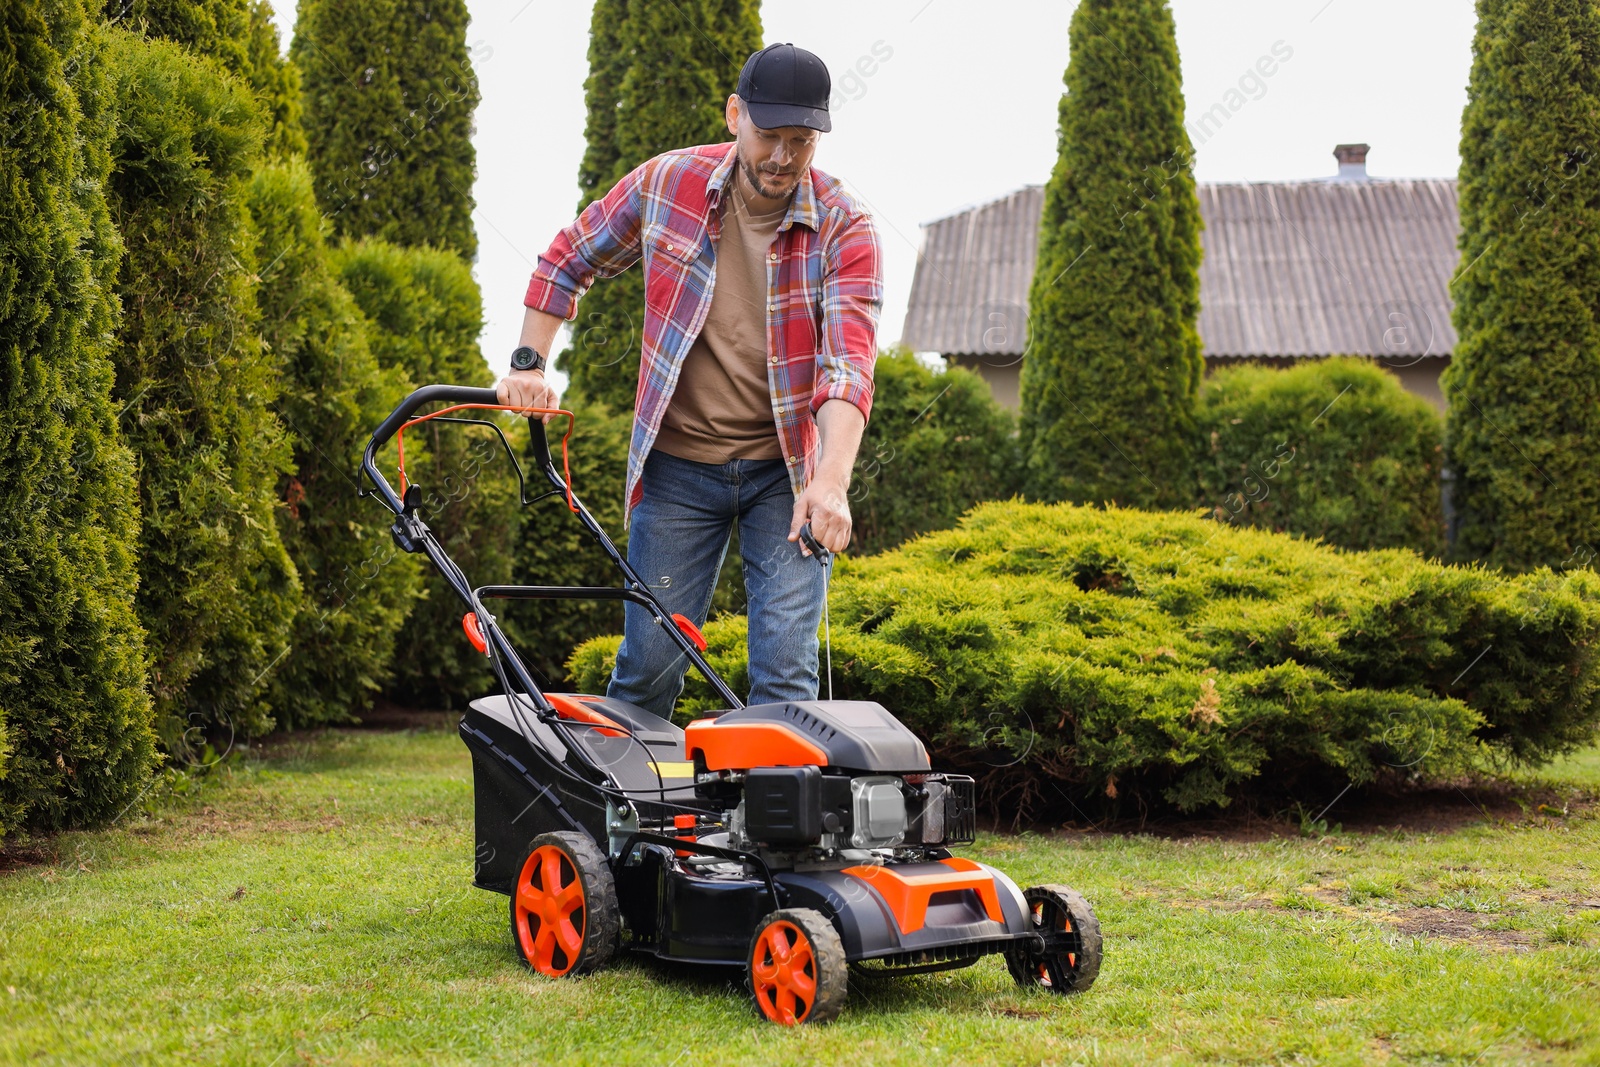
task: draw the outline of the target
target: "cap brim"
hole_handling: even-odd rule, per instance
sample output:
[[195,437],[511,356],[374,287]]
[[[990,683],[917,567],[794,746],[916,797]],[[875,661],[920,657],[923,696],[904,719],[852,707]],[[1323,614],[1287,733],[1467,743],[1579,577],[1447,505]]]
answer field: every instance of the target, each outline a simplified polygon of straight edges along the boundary
[[752,122],[764,129],[774,129],[790,126],[799,126],[823,132],[831,132],[831,121],[828,110],[797,105],[748,102],[746,103]]

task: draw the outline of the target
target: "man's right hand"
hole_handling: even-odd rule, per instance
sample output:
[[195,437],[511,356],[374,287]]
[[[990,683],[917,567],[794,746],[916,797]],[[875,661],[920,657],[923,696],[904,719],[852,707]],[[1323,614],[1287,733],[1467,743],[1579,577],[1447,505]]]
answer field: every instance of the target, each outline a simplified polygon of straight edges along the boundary
[[[547,382],[542,371],[517,371],[513,370],[497,384],[497,396],[501,404],[523,411],[530,409],[556,409],[559,405],[559,398],[556,390]],[[541,421],[548,423],[553,416],[546,413]]]

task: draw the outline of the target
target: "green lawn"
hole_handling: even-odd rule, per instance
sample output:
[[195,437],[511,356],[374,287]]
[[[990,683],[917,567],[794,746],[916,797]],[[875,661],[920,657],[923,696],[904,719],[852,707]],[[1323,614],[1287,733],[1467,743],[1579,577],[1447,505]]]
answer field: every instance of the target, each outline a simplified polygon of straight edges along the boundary
[[68,834],[12,856],[0,884],[0,1061],[32,1063],[150,1062],[251,1063],[873,1063],[1600,1063],[1600,752],[1592,751],[1541,773],[1542,790],[1450,832],[1346,832],[1315,838],[1284,834],[987,836],[969,853],[996,864],[1022,883],[1066,881],[1094,901],[1106,934],[1106,962],[1095,988],[1073,999],[1016,990],[998,958],[956,973],[854,983],[840,1022],[790,1033],[758,1021],[728,977],[634,959],[583,980],[550,981],[523,971],[509,947],[504,898],[471,889],[471,785],[466,752],[451,732],[341,731],[285,744],[225,771],[199,793],[108,832]]

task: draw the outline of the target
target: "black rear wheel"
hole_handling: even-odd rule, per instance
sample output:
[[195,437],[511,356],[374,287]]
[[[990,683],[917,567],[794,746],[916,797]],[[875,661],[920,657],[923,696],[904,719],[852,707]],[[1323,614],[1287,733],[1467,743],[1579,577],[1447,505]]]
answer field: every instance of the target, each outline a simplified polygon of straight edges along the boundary
[[1043,885],[1027,889],[1024,894],[1033,928],[1042,939],[1032,945],[1021,945],[1007,951],[1006,958],[1011,975],[1019,985],[1041,987],[1059,994],[1080,992],[1092,985],[1098,974],[1103,956],[1101,931],[1091,906],[1081,894],[1065,886]]

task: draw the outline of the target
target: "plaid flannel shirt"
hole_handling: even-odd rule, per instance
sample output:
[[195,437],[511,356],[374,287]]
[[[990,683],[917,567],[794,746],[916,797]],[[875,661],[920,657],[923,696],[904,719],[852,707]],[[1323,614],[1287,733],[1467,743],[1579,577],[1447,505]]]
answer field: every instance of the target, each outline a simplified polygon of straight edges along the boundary
[[[715,275],[721,196],[737,159],[733,142],[666,152],[642,163],[562,229],[534,268],[524,305],[572,320],[579,300],[596,278],[614,277],[643,258],[646,290],[640,371],[625,490],[628,515],[642,497],[641,473],[675,388],[685,358],[709,311]],[[836,179],[810,167],[802,176],[767,257],[767,367],[773,415],[797,496],[812,475],[817,447],[816,410],[829,399],[845,399],[870,417],[877,322],[882,303],[881,248],[873,222]]]

